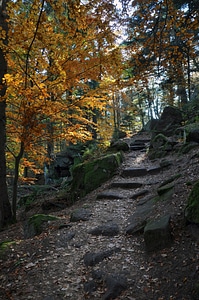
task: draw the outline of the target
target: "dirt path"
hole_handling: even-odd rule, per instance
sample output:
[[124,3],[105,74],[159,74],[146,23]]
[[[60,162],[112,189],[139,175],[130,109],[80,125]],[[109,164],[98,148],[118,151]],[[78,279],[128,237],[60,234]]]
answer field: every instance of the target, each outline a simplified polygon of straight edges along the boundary
[[[15,244],[11,245],[9,252],[1,258],[0,285],[0,299],[25,300],[29,299],[46,300],[60,300],[64,299],[79,300],[93,299],[164,300],[183,300],[199,299],[199,293],[193,290],[198,281],[199,259],[198,228],[191,226],[185,226],[184,222],[183,213],[190,187],[187,183],[196,180],[198,175],[198,159],[194,152],[182,157],[172,156],[167,158],[171,163],[170,167],[153,175],[149,174],[133,178],[133,182],[139,183],[143,186],[133,189],[113,188],[111,184],[115,182],[132,182],[132,178],[125,178],[121,176],[123,170],[127,168],[154,168],[159,166],[159,160],[153,162],[149,161],[145,152],[136,151],[128,153],[119,173],[111,180],[68,209],[53,213],[63,219],[48,224],[42,234],[31,239],[23,240],[23,228],[22,223],[15,224],[7,230],[0,233],[1,240],[17,240]],[[168,248],[150,253],[146,252],[143,234],[127,235],[126,231],[129,221],[143,197],[138,197],[134,199],[134,195],[144,190],[150,195],[154,195],[159,186],[163,181],[180,172],[181,176],[175,183],[175,190],[172,196],[165,202],[156,204],[154,212],[156,216],[163,212],[171,214],[171,220],[173,239],[172,245]],[[80,207],[92,213],[87,221],[70,222],[71,212]],[[92,234],[92,230],[108,224],[109,227],[102,230],[101,234]],[[103,191],[107,197],[98,197]],[[115,197],[108,197],[115,193]],[[108,233],[104,233],[107,228]]]

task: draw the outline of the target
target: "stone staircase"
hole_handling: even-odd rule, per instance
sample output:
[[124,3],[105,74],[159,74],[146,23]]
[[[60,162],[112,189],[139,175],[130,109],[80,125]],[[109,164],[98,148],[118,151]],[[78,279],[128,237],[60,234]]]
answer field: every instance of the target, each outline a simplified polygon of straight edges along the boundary
[[[137,165],[135,162],[135,167],[124,165],[120,172],[119,176],[116,176],[105,189],[97,193],[96,197],[95,208],[80,208],[72,212],[70,222],[76,222],[87,221],[88,226],[85,225],[85,229],[90,236],[96,237],[107,237],[115,239],[110,250],[109,247],[109,239],[107,243],[107,249],[97,251],[98,248],[94,247],[94,251],[90,250],[84,255],[83,260],[85,266],[91,268],[90,275],[91,279],[84,284],[85,292],[91,295],[98,287],[98,283],[102,281],[106,283],[106,293],[99,299],[116,299],[128,286],[128,278],[121,273],[112,273],[107,277],[106,272],[98,269],[99,273],[97,276],[92,268],[120,252],[122,247],[117,247],[117,239],[118,235],[125,237],[139,235],[143,236],[146,252],[151,252],[170,246],[172,241],[170,225],[170,215],[162,215],[154,219],[155,206],[153,188],[154,183],[159,182],[161,176],[164,177],[163,171],[163,167],[151,165],[149,161],[146,162],[146,144],[150,141],[147,139],[140,139],[134,141],[130,146],[131,152],[127,155],[132,158],[131,164],[134,165],[133,160],[137,159]],[[140,162],[138,158],[140,155]]]

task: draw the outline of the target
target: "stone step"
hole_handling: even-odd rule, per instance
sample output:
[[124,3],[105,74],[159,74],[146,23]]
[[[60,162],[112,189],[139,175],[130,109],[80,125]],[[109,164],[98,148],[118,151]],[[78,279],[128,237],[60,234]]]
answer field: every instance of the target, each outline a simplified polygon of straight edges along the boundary
[[106,236],[114,236],[119,234],[119,228],[118,224],[110,222],[107,223],[102,225],[101,225],[92,229],[88,231],[89,234],[99,236],[99,235]]
[[139,192],[134,194],[135,195],[130,196],[132,197],[130,198],[135,200],[143,197],[147,195],[149,192],[148,190],[143,190]]
[[146,150],[146,144],[150,142],[150,139],[138,139],[130,143],[130,150],[135,151],[142,150]]
[[116,199],[124,199],[124,197],[116,192],[114,192],[107,190],[108,191],[104,191],[100,193],[97,195],[97,199],[107,199],[111,200]]
[[145,145],[133,145],[128,148],[132,151],[146,150],[146,149]]
[[139,177],[145,176],[149,173],[148,172],[146,168],[126,168],[128,169],[124,169],[121,174],[122,177],[137,177],[141,176]]
[[159,166],[157,167],[153,167],[148,169],[144,168],[127,168],[122,171],[121,174],[122,177],[142,177],[148,175],[156,175],[161,172],[162,168]]
[[130,146],[139,145],[144,145],[144,146],[151,141],[149,140],[151,139],[139,139],[132,141],[130,144]]
[[129,189],[134,189],[139,188],[144,184],[137,182],[115,182],[111,183],[110,187],[112,188],[116,188]]
[[161,172],[162,170],[162,169],[159,165],[158,167],[154,167],[150,168],[147,170],[150,175],[155,175]]

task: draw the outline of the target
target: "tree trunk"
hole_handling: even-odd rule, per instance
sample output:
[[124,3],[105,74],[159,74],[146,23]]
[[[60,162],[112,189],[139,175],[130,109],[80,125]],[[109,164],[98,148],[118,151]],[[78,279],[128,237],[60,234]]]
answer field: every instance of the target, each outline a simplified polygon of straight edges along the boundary
[[19,154],[15,158],[15,168],[14,173],[13,190],[12,203],[13,217],[13,221],[16,221],[16,215],[17,199],[18,183],[19,174],[19,170],[20,162],[23,156],[24,152],[24,146],[23,142],[21,142],[21,146]]
[[[6,108],[6,103],[4,98],[6,91],[6,87],[3,83],[2,81],[4,76],[7,71],[7,63],[2,49],[0,47],[0,104],[0,227],[1,227],[8,222],[11,221],[12,217],[11,207],[9,202],[8,195],[6,179],[6,160],[5,155],[6,135],[6,116],[5,112]],[[6,19],[6,13],[5,15],[7,2],[7,0],[0,1],[0,27],[2,27],[7,33],[8,29]],[[7,43],[6,39],[3,43]]]

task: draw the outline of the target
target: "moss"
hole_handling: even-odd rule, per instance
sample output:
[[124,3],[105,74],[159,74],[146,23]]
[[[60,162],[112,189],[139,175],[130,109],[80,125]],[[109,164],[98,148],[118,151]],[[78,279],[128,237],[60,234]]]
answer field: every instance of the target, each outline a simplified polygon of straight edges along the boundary
[[103,183],[109,179],[113,176],[123,160],[123,156],[122,153],[118,152],[119,153],[109,154],[107,155],[95,160],[91,162],[86,162],[78,165],[73,168],[72,172],[73,176],[73,180],[71,186],[71,192],[74,193],[79,196],[83,196],[87,194],[89,192],[97,188]]
[[0,242],[0,258],[3,258],[6,252],[10,247],[12,245],[16,243],[15,241],[2,241],[4,242]]
[[40,214],[36,214],[29,218],[28,223],[29,226],[33,226],[35,231],[35,234],[40,234],[42,231],[42,224],[45,222],[56,220],[59,220],[59,218],[55,216],[49,215]]
[[84,187],[89,191],[93,190],[98,187],[104,182],[110,178],[114,174],[115,170],[119,167],[120,163],[120,158],[118,154],[113,154],[103,158],[86,165],[85,166]]
[[199,224],[199,181],[195,183],[192,189],[190,194],[189,195],[187,205],[185,209],[185,217],[188,222]]
[[167,137],[160,133],[158,134],[152,139],[151,143],[153,147],[154,149],[155,147],[155,149],[160,147],[168,143],[168,141]]

